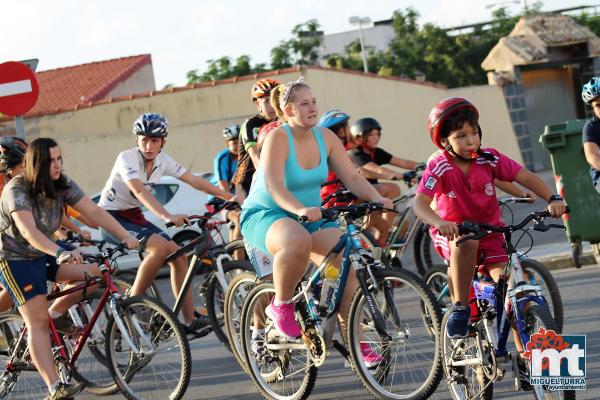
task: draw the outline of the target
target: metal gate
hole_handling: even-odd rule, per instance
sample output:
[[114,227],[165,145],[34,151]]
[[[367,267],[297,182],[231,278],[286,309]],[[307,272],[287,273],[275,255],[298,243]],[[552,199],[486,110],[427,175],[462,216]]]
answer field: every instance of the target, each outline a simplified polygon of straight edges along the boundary
[[550,159],[548,153],[541,145],[538,140],[546,125],[558,123],[568,120],[577,118],[576,98],[574,94],[578,93],[574,86],[574,74],[578,74],[571,65],[560,68],[529,70],[521,70],[521,75],[524,91],[531,144],[533,155],[533,161],[535,170],[551,168]]

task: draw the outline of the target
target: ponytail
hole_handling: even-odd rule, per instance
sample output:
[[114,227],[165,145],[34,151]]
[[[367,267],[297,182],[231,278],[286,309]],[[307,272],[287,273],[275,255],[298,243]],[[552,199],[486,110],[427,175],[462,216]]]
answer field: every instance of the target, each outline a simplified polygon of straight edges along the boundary
[[274,109],[279,120],[285,122],[288,120],[281,106],[283,98],[285,91],[285,84],[281,84],[271,90],[270,95],[270,100],[271,104]]

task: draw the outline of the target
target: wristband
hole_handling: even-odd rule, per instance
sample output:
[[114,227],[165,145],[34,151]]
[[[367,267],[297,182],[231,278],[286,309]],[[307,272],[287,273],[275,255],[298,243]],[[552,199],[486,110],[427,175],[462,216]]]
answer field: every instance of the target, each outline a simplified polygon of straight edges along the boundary
[[59,259],[61,254],[65,251],[67,251],[64,248],[60,247],[59,246],[56,252],[55,257],[57,259]]
[[564,201],[564,200],[560,195],[556,194],[552,194],[548,200],[548,204],[549,203],[556,201]]

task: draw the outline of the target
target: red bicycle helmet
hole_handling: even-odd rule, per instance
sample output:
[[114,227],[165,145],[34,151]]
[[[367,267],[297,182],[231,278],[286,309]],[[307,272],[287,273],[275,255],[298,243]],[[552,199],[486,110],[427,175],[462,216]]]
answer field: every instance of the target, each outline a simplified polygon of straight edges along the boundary
[[[442,126],[443,128],[444,123],[450,115],[462,109],[469,108],[475,112],[479,116],[478,111],[474,105],[470,101],[465,98],[459,97],[449,97],[437,103],[430,112],[428,120],[428,130],[430,134],[432,142],[438,147],[443,150],[445,149],[441,142]],[[480,131],[479,130],[481,136],[481,129]]]
[[281,122],[277,121],[274,121],[264,125],[260,128],[259,133],[257,139],[257,144],[258,148],[261,148],[268,134],[273,130],[281,126]]
[[256,82],[252,88],[251,93],[251,97],[253,101],[259,98],[265,97],[270,95],[271,90],[278,86],[280,84],[277,80],[266,78],[268,79],[263,79]]

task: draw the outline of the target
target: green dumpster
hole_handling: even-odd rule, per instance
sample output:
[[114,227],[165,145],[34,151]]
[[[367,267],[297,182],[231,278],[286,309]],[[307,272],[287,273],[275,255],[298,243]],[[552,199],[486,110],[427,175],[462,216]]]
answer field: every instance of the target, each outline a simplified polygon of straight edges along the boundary
[[589,171],[590,167],[585,158],[582,143],[582,130],[587,120],[570,120],[563,123],[547,125],[544,132],[540,137],[540,143],[550,152],[557,190],[563,197],[571,209],[570,214],[564,217],[568,239],[572,247],[572,256],[574,265],[578,268],[582,265],[580,259],[582,241],[588,241],[592,243],[595,255],[598,255],[598,244],[600,240],[600,195],[593,187]]

